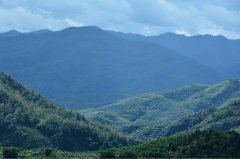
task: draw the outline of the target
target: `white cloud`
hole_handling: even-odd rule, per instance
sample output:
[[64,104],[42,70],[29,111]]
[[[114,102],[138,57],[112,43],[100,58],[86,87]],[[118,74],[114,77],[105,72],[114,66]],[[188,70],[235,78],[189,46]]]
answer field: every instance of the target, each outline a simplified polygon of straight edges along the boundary
[[0,31],[5,31],[15,29],[22,31],[29,31],[47,28],[53,30],[57,30],[72,26],[95,25],[105,29],[127,32],[138,33],[148,35],[158,34],[166,32],[171,32],[182,33],[188,35],[204,34],[223,35],[229,38],[240,38],[240,2],[237,0],[203,0],[199,1],[187,0],[132,0],[106,0],[102,1],[98,0],[18,0],[0,0]]
[[39,10],[32,12],[34,11],[18,6],[20,7],[8,8],[0,8],[0,20],[1,18],[0,25],[0,30],[2,31],[6,31],[14,29],[17,30],[24,32],[36,30],[43,29],[47,28],[53,30],[57,30],[74,25],[73,21],[70,19],[59,19],[51,16],[51,15],[44,11],[39,9]]

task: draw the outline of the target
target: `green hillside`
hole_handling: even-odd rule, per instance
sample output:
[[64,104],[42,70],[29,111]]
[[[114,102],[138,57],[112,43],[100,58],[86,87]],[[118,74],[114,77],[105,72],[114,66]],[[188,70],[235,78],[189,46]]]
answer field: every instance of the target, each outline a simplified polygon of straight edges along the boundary
[[168,122],[158,123],[150,125],[136,131],[132,134],[130,135],[135,136],[139,137],[137,138],[150,139],[154,139],[166,136],[176,135],[175,134],[191,132],[198,129],[203,130],[208,129],[212,129],[220,131],[224,131],[233,129],[237,129],[237,131],[240,127],[240,98],[236,99],[233,99],[216,108],[213,107],[201,112],[197,113],[184,117]]
[[148,142],[141,144],[133,146],[118,148],[110,149],[101,151],[81,152],[65,152],[60,150],[47,148],[35,149],[20,151],[18,149],[10,147],[8,148],[0,148],[0,157],[7,154],[15,152],[15,154],[20,158],[64,158],[62,159],[69,158],[240,158],[240,151],[239,153],[240,146],[240,135],[234,131],[222,132],[217,132],[212,130],[208,130],[202,131],[197,130],[190,134],[181,135],[177,136],[164,138],[159,140]]
[[143,95],[132,97],[125,99],[113,104],[98,108],[94,109],[87,109],[80,112],[84,113],[88,117],[93,120],[116,128],[127,134],[131,134],[133,132],[154,122],[161,122],[175,119],[193,113],[192,111],[177,103],[172,100],[166,98],[160,94],[146,94],[148,95]]
[[[185,131],[186,128],[180,131],[172,130],[171,125],[178,127],[186,126],[185,121],[181,122],[184,117],[195,119],[188,122],[193,125],[197,124],[199,114],[203,114],[203,112],[210,108],[215,108],[215,111],[220,111],[223,104],[228,108],[227,102],[233,100],[240,96],[240,80],[228,80],[214,85],[192,84],[179,89],[162,91],[163,92],[142,95],[128,98],[109,105],[93,109],[88,109],[81,111],[90,119],[111,126],[119,130],[123,133],[142,140],[152,140],[157,138],[174,134],[177,132]],[[228,129],[223,129],[226,130],[232,128],[231,123]],[[205,119],[205,116],[201,118]]]
[[112,149],[101,152],[101,157],[106,158],[149,158],[230,158],[228,157],[235,158],[240,158],[240,136],[237,132],[233,131],[225,132],[217,132],[210,130],[200,131],[198,130],[190,134],[186,134],[181,136],[170,137],[134,146],[116,149]]
[[78,113],[59,108],[45,100],[42,96],[32,91],[27,89],[9,76],[0,72],[0,139],[0,146],[13,146],[24,149],[43,147],[48,147],[57,148],[63,150],[72,151],[95,150],[112,147],[116,147],[130,144],[131,143],[128,139],[121,137],[115,132],[101,125],[90,122]]

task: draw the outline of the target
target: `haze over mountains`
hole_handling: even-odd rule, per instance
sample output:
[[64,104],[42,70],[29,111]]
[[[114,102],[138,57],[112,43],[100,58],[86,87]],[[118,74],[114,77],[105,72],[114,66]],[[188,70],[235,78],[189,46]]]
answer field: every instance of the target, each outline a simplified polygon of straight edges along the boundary
[[[151,37],[108,31],[95,27],[83,27],[81,28],[70,28],[55,32],[47,30],[41,30],[29,33],[21,33],[14,30],[0,34],[0,69],[11,74],[26,85],[41,92],[49,99],[67,108],[78,109],[80,113],[58,107],[44,99],[40,94],[28,89],[6,74],[0,73],[0,142],[0,156],[2,151],[4,156],[7,151],[19,153],[17,149],[11,148],[2,148],[1,146],[14,146],[26,151],[21,152],[21,158],[27,158],[26,156],[70,157],[87,158],[104,156],[109,158],[154,157],[218,157],[239,156],[239,134],[233,130],[240,131],[240,102],[239,55],[239,40],[228,40],[221,36],[214,37],[209,35],[188,37],[171,33]],[[150,140],[156,140],[133,146],[132,145]],[[117,148],[122,146],[131,146],[129,147]],[[227,132],[214,132],[216,131],[229,131]],[[116,148],[104,151],[108,148]],[[84,152],[89,150],[95,152]]]
[[196,82],[210,84],[218,82],[224,79],[236,77],[239,73],[238,68],[240,56],[240,40],[228,40],[221,36],[213,37],[208,35],[191,37],[187,37],[171,33],[158,36],[148,37],[144,37],[139,35],[125,34],[109,31],[105,31],[96,27],[82,27],[80,28],[70,28],[60,31],[54,32],[46,30],[24,34],[0,33],[0,70],[9,73],[28,86],[35,89],[51,100],[61,105],[68,107],[77,109],[108,104],[116,100],[141,93],[156,91],[166,88],[174,88]]
[[[171,49],[176,50],[183,55],[201,64],[205,65],[209,67],[213,70],[220,73],[226,73],[230,69],[235,68],[240,65],[239,61],[240,57],[239,51],[240,49],[240,40],[230,40],[220,35],[219,36],[205,35],[190,36],[188,37],[184,35],[180,35],[173,33],[167,33],[157,36],[153,36],[147,37],[139,35],[133,34],[128,34],[117,32],[111,32],[115,35],[124,38],[132,40],[136,40],[147,41],[152,42]],[[234,74],[230,74],[230,77],[235,75]],[[235,76],[238,77],[240,76]]]

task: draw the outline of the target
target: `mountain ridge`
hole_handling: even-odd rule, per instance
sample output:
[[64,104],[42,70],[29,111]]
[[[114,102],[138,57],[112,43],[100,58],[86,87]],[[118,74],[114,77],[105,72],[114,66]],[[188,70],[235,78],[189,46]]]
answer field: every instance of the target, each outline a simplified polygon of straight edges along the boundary
[[214,83],[221,79],[220,75],[207,67],[197,63],[185,57],[176,51],[163,47],[151,42],[137,41],[128,40],[115,36],[108,32],[96,27],[84,27],[82,28],[69,28],[62,31],[51,32],[47,32],[36,34],[24,34],[15,37],[0,39],[0,69],[11,74],[14,77],[26,85],[35,89],[49,99],[61,105],[65,105],[75,109],[92,106],[93,107],[108,104],[118,99],[137,94],[154,91],[165,88],[176,87],[189,83],[195,82],[208,83]]

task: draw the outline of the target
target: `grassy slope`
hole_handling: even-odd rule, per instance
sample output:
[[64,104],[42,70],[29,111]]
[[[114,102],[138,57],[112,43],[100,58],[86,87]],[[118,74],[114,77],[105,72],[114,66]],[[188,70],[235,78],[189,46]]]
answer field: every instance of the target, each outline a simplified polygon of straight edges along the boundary
[[115,132],[101,125],[90,122],[78,113],[58,108],[44,99],[43,97],[24,87],[9,76],[2,73],[0,73],[0,135],[0,145],[5,146],[15,146],[24,149],[42,147],[52,147],[64,150],[71,151],[96,150],[102,148],[112,147],[124,145],[128,145],[131,142],[125,138],[120,136]]

